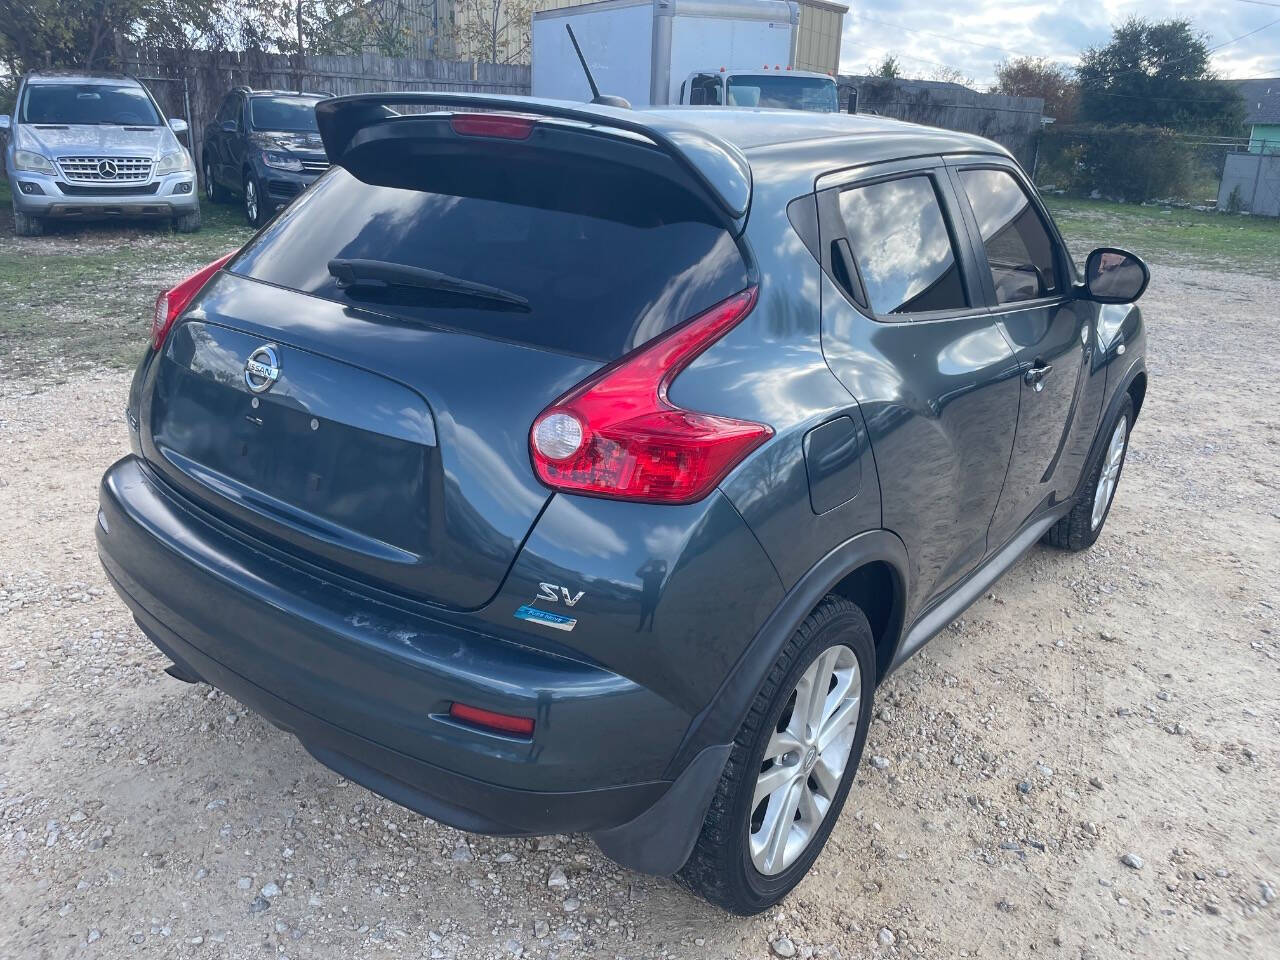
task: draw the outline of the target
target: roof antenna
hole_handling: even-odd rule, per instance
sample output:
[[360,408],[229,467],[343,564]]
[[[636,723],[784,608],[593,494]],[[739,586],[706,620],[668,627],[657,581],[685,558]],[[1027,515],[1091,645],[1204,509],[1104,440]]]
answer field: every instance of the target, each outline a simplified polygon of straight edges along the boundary
[[566,24],[566,29],[576,52],[584,72],[592,94],[591,103],[610,106],[625,109],[630,109],[631,105],[625,98],[611,95],[601,94],[583,54],[570,24]]

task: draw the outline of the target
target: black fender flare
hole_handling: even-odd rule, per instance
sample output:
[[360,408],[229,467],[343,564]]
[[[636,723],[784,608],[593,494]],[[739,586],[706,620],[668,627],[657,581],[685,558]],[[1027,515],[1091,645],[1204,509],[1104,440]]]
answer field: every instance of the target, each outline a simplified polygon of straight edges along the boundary
[[[1140,376],[1146,376],[1145,358],[1139,356],[1134,359],[1119,378],[1115,390],[1109,390],[1110,396],[1100,419],[1084,464],[1093,464],[1100,451],[1101,446],[1109,439],[1106,428],[1113,420],[1136,379]],[[1072,501],[1078,500],[1089,477],[1089,471],[1084,469],[1072,495]]]
[[706,746],[730,743],[734,740],[765,678],[777,659],[782,646],[804,619],[832,589],[846,577],[861,567],[874,562],[886,562],[894,572],[895,594],[892,614],[886,627],[884,643],[889,650],[897,649],[905,614],[908,561],[906,547],[897,536],[882,528],[861,533],[838,545],[819,560],[794,583],[756,633],[707,705],[692,721],[668,768],[668,776],[678,775]]

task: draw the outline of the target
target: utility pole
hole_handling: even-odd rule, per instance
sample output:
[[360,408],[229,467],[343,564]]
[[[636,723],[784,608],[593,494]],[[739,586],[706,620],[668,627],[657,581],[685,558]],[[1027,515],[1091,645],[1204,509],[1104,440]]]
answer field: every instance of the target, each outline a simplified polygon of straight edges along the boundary
[[302,0],[296,0],[295,11],[295,18],[297,37],[297,60],[295,89],[301,93],[304,62],[303,20],[302,9]]

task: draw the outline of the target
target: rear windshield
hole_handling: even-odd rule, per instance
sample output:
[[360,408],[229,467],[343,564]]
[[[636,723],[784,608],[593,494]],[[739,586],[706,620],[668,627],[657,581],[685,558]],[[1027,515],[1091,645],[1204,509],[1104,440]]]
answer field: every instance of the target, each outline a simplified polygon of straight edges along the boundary
[[317,130],[315,111],[316,100],[305,98],[265,97],[255,97],[250,100],[251,123],[254,129],[267,131],[286,132],[313,132]]
[[[430,166],[435,191],[368,184],[336,165],[261,234],[234,266],[234,272],[408,322],[449,328],[609,361],[749,285],[747,269],[736,243],[700,200],[667,179],[638,169],[565,154],[517,162],[480,154],[417,159]],[[384,289],[340,288],[328,265],[336,259],[409,266],[503,291],[511,300],[395,285]]]
[[99,83],[83,84],[69,83],[33,84],[27,86],[22,109],[22,121],[31,124],[98,124],[155,126],[161,123],[155,109],[145,91],[135,85],[127,84],[116,85]]

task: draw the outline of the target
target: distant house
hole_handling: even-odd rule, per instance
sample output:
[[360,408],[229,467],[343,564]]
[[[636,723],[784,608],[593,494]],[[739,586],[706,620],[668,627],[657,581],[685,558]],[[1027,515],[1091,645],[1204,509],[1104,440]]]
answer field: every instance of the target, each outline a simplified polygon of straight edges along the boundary
[[1250,129],[1250,153],[1280,153],[1280,77],[1253,79],[1240,81],[1236,84],[1245,101],[1246,110],[1245,123]]

